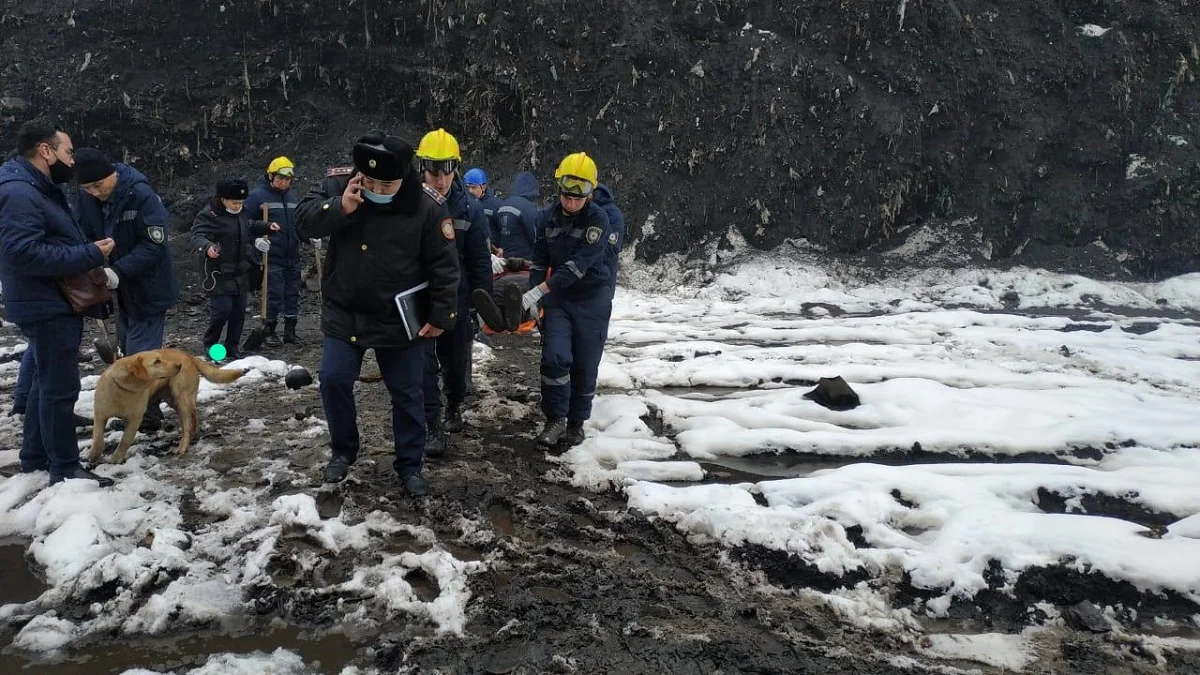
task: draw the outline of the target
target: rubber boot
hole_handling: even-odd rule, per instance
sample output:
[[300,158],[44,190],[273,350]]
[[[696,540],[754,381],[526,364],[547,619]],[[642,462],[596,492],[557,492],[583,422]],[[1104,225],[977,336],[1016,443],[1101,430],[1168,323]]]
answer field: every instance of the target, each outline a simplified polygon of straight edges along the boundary
[[298,340],[296,334],[297,318],[285,318],[284,323],[283,343],[288,344],[297,344]]
[[281,343],[277,335],[277,320],[268,320],[266,327],[265,345],[268,347],[279,347]]

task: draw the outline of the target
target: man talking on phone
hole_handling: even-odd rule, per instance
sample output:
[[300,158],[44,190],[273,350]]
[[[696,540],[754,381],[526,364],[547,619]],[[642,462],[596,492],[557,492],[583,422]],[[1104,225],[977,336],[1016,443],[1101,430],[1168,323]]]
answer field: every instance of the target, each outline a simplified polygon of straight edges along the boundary
[[[421,472],[426,433],[423,400],[423,368],[424,342],[455,326],[457,315],[458,262],[453,244],[454,228],[444,203],[424,190],[413,163],[414,148],[396,137],[375,130],[359,138],[351,152],[353,167],[330,169],[320,186],[302,199],[296,213],[301,234],[308,239],[330,237],[322,281],[323,303],[321,325],[324,336],[319,388],[330,433],[331,458],[324,471],[324,482],[335,483],[344,480],[359,454],[360,442],[354,391],[366,349],[373,349],[385,384],[391,396],[395,454],[394,467],[405,490],[413,497],[425,497],[430,489]],[[394,297],[423,283],[430,285],[423,301],[424,322],[417,335],[410,337]]]

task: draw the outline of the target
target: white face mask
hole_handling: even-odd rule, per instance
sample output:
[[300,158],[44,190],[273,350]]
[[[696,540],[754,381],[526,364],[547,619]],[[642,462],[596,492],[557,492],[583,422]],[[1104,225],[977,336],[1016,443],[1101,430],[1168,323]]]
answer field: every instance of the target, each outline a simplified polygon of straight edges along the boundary
[[239,206],[236,210],[227,207],[226,209],[229,214],[235,215],[239,214],[243,209],[244,208]]

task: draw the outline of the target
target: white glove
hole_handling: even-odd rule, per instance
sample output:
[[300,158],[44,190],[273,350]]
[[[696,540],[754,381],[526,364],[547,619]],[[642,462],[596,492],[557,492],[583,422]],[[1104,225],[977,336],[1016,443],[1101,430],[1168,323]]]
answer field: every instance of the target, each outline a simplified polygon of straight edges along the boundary
[[257,250],[263,253],[267,253],[271,247],[271,243],[267,237],[260,237],[255,239],[254,246]]
[[491,266],[493,275],[497,275],[503,273],[505,270],[506,264],[504,258],[493,255],[491,257]]
[[527,312],[532,313],[538,302],[546,294],[541,288],[540,284],[527,291],[522,297],[522,307]]
[[309,240],[313,247],[319,252],[322,248],[323,241],[319,238]]
[[114,290],[118,288],[119,282],[119,277],[112,268],[104,267],[104,271],[107,277],[106,287],[110,290]]

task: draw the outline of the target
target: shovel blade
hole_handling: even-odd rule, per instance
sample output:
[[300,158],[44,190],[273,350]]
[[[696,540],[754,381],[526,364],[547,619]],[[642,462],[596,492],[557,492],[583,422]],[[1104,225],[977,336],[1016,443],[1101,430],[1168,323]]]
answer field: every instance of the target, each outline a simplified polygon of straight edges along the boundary
[[93,346],[97,354],[104,363],[112,365],[116,359],[114,350],[107,340],[98,337],[93,340]]
[[254,351],[261,347],[265,340],[267,329],[263,326],[252,330],[243,341],[242,347],[243,351]]

